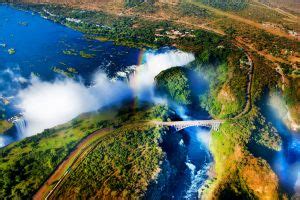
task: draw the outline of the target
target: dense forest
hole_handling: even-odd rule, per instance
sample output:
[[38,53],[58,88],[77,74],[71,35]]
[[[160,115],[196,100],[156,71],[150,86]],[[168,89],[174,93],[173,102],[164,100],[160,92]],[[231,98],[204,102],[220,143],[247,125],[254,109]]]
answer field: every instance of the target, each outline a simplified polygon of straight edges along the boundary
[[[110,127],[117,128],[113,133],[107,133],[108,137],[103,137],[103,141],[99,145],[99,150],[105,148],[108,153],[118,155],[106,157],[108,162],[102,162],[102,168],[93,168],[98,170],[103,169],[111,169],[109,167],[115,166],[117,171],[124,175],[124,181],[126,180],[128,184],[137,182],[137,176],[128,176],[128,166],[125,161],[127,158],[132,157],[128,161],[133,168],[139,168],[145,170],[144,179],[147,183],[152,179],[149,173],[155,171],[161,158],[162,154],[158,146],[158,140],[162,132],[158,129],[154,129],[150,126],[144,126],[143,121],[152,119],[161,120],[166,120],[174,115],[171,111],[162,106],[155,106],[143,105],[139,108],[123,107],[122,109],[114,108],[106,109],[95,113],[85,114],[75,119],[68,123],[45,131],[35,136],[30,137],[0,149],[0,187],[0,196],[9,199],[26,199],[31,198],[43,183],[63,160],[65,159],[81,140],[98,130]],[[112,179],[108,186],[110,187],[112,193],[117,183]],[[141,192],[145,189],[145,185],[137,184]],[[119,190],[125,189],[132,186],[123,186]],[[139,130],[143,130],[145,134],[140,134]],[[142,122],[142,129],[140,126],[137,122]],[[98,151],[94,154],[91,154],[92,157],[96,155]],[[141,195],[139,193],[134,195]],[[94,184],[94,182],[89,183]]]

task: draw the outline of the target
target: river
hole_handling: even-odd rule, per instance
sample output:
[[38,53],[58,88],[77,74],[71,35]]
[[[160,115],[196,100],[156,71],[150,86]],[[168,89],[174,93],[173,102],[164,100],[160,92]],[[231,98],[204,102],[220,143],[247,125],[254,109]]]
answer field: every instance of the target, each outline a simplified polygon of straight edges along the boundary
[[[28,87],[30,80],[33,76],[37,76],[41,81],[53,81],[59,78],[65,78],[64,75],[54,72],[53,67],[68,72],[68,69],[73,69],[77,72],[73,74],[75,79],[89,85],[95,72],[100,70],[105,72],[110,77],[114,77],[118,71],[122,71],[128,66],[134,65],[138,64],[141,50],[122,46],[117,46],[110,42],[102,42],[88,39],[81,33],[64,26],[45,19],[35,13],[18,10],[4,4],[0,4],[0,96],[0,107],[6,110],[0,111],[0,115],[4,114],[6,118],[10,118],[20,113],[16,96],[20,90]],[[0,134],[0,147],[22,138],[22,135],[18,135],[14,130],[7,134]],[[80,56],[80,52],[84,52],[85,54],[92,55],[90,59]],[[8,51],[13,48],[15,53],[10,55]],[[68,55],[68,53],[63,51],[71,51],[73,55]],[[25,122],[21,122],[21,126]]]
[[[141,57],[146,54],[139,49],[115,45],[111,42],[102,42],[85,38],[84,34],[46,19],[35,13],[15,9],[5,4],[0,4],[0,95],[1,99],[0,106],[5,109],[0,114],[4,114],[6,119],[14,116],[22,112],[18,108],[18,101],[16,97],[19,91],[27,87],[30,83],[30,79],[35,76],[44,81],[52,82],[58,79],[67,78],[60,72],[67,72],[72,75],[74,80],[82,82],[86,85],[90,85],[94,74],[98,71],[103,71],[110,78],[116,77],[118,73],[126,70],[128,66],[135,66],[141,63]],[[203,128],[189,128],[184,131],[174,132],[174,139],[166,142],[162,146],[167,154],[168,159],[174,170],[174,176],[162,192],[162,197],[170,199],[196,199],[198,190],[207,178],[207,171],[213,159],[208,150],[210,130]],[[300,193],[300,136],[288,129],[281,118],[279,118],[273,106],[266,99],[261,105],[264,116],[271,122],[281,135],[283,142],[282,150],[277,153],[271,152],[267,154],[256,154],[265,158],[279,177],[281,188],[290,194]],[[26,126],[26,121],[20,121],[17,127],[5,134],[0,134],[0,148],[25,137],[19,134],[22,127]],[[200,112],[200,116],[193,116],[198,119],[209,118],[208,114]],[[184,119],[188,117],[178,111],[180,117]],[[199,90],[205,90],[208,85],[204,85]],[[158,53],[163,52],[159,49]]]
[[[72,70],[77,72],[72,74],[74,81],[82,82],[87,86],[91,85],[93,75],[98,71],[104,71],[110,79],[117,76],[119,72],[126,70],[128,66],[135,66],[143,62],[141,57],[146,57],[146,63],[148,59],[158,59],[145,65],[147,69],[160,64],[166,65],[161,70],[174,66],[179,66],[189,62],[193,59],[193,56],[181,53],[177,54],[173,52],[164,56],[163,53],[168,50],[158,50],[154,53],[150,50],[146,53],[138,49],[114,45],[113,42],[102,42],[88,39],[81,33],[43,18],[39,15],[31,12],[18,10],[4,4],[0,5],[0,82],[0,95],[2,99],[0,106],[6,110],[2,112],[7,119],[16,115],[22,112],[18,107],[18,99],[16,96],[20,90],[26,88],[31,84],[29,80],[36,76],[42,81],[52,83],[59,79],[63,79],[68,78],[60,73],[54,72],[53,67],[69,73],[68,68],[72,68]],[[184,131],[173,133],[179,135],[180,139],[172,148],[167,142],[163,147],[171,161],[173,157],[178,157],[184,155],[181,160],[173,161],[177,168],[176,177],[176,181],[169,182],[165,197],[179,199],[197,199],[197,189],[203,184],[207,177],[206,173],[212,160],[212,158],[208,150],[210,130],[205,128],[189,128]],[[21,120],[16,127],[7,133],[0,135],[0,148],[25,137],[19,133],[26,125],[26,121]],[[198,113],[198,117],[202,117],[209,118],[208,113]],[[88,58],[80,55],[80,51],[92,56]],[[209,84],[205,83],[200,89],[206,90]],[[181,145],[184,154],[175,148]],[[176,60],[179,55],[184,58]],[[155,54],[162,54],[157,57],[155,58]],[[13,49],[14,53],[8,54]],[[187,117],[181,115],[179,111],[182,118]]]
[[[256,154],[266,159],[269,163],[274,171],[277,175],[279,179],[281,189],[289,195],[291,196],[295,195],[300,195],[300,134],[294,131],[290,130],[284,122],[284,120],[278,110],[278,102],[276,103],[270,99],[279,94],[271,94],[273,96],[265,95],[262,101],[260,106],[263,114],[266,118],[268,122],[272,123],[272,124],[277,130],[282,140],[282,147],[281,151],[277,152],[271,151],[269,152],[265,150],[264,152],[253,152]],[[279,98],[276,99],[279,100]]]

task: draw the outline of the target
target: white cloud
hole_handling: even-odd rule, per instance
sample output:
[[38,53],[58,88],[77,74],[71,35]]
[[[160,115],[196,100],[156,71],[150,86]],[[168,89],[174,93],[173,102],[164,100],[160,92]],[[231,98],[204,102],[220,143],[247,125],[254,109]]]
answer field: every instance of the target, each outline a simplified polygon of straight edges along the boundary
[[[150,101],[154,99],[153,92],[154,78],[162,71],[175,66],[182,66],[187,64],[195,59],[193,54],[183,52],[176,50],[171,50],[158,54],[154,52],[149,52],[145,54],[145,63],[139,66],[135,66],[136,72],[130,79],[128,85],[120,81],[112,81],[107,78],[105,74],[101,73],[97,73],[94,78],[93,85],[89,88],[82,83],[69,79],[60,80],[58,79],[53,82],[45,82],[33,77],[29,85],[26,89],[19,91],[18,98],[20,102],[18,106],[22,111],[26,124],[26,128],[22,131],[25,137],[41,132],[45,129],[53,127],[60,124],[68,122],[77,116],[82,113],[96,110],[106,105],[119,102],[122,100],[131,96],[133,90],[138,97],[145,98]],[[132,71],[133,66],[130,66],[126,72]],[[124,74],[118,73],[124,76]]]
[[33,135],[44,130],[69,121],[82,113],[96,110],[103,106],[113,103],[116,103],[130,95],[130,90],[124,83],[116,81],[117,82],[111,82],[103,73],[97,73],[94,79],[94,85],[90,87],[85,86],[83,83],[77,82],[70,79],[61,80],[57,80],[53,82],[44,82],[37,79],[32,79],[29,87],[19,92],[18,97],[21,100],[18,106],[22,111],[27,125],[24,131],[25,136]]

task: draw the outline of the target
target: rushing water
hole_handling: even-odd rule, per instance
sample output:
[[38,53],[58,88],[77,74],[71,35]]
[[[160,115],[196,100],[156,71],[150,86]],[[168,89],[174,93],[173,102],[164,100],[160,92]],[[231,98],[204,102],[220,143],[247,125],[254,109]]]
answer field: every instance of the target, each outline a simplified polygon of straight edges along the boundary
[[[110,77],[114,77],[120,72],[124,71],[128,66],[137,65],[139,61],[140,50],[121,46],[116,46],[111,42],[103,42],[86,39],[82,33],[73,30],[45,19],[34,13],[17,10],[6,5],[0,5],[0,84],[0,95],[3,100],[9,100],[9,105],[1,101],[1,107],[4,107],[7,118],[17,115],[20,111],[16,106],[18,103],[15,97],[20,90],[27,87],[33,74],[37,76],[43,81],[53,81],[60,75],[54,72],[52,68],[55,67],[65,70],[70,67],[74,68],[79,73],[75,75],[75,80],[84,82],[87,85],[91,84],[92,76],[97,70],[102,70]],[[183,155],[182,159],[174,161],[174,165],[178,166],[175,179],[169,183],[169,189],[165,197],[179,199],[193,199],[197,198],[197,191],[207,177],[206,173],[212,160],[211,156],[208,149],[210,130],[205,128],[189,128],[184,131],[173,134],[179,134],[181,138],[173,147],[168,145],[165,147],[169,157],[179,157]],[[0,147],[23,138],[19,133],[23,133],[26,126],[26,121],[22,118],[18,118],[14,121],[15,127],[9,133],[0,136]],[[165,63],[161,70],[171,66],[189,62],[194,57],[189,55],[184,55],[182,59],[177,62],[174,53],[165,57],[162,55],[143,67],[150,68],[154,65],[159,65],[163,63],[168,59],[170,64]],[[191,114],[200,119],[209,118],[208,114],[201,111]],[[205,91],[208,87],[208,83],[197,83],[198,90]],[[79,55],[80,50],[90,54],[94,54],[93,58],[84,58]],[[78,55],[67,55],[62,52],[70,49]],[[15,54],[9,55],[8,50],[12,48],[16,50]],[[185,153],[178,151],[177,146],[181,146]],[[187,118],[180,112],[178,112],[182,118]],[[148,56],[149,60],[156,54]],[[157,53],[163,53],[160,49]],[[147,69],[145,73],[149,76]]]
[[[166,174],[168,178],[159,178],[157,183],[155,183],[155,189],[151,189],[146,199],[198,199],[198,190],[204,183],[208,177],[207,173],[213,160],[208,148],[210,137],[210,130],[207,128],[198,128],[192,127],[178,132],[171,130],[167,137],[166,135],[162,146],[163,150],[166,152],[168,165],[163,168],[162,174]],[[159,190],[159,194],[154,194],[158,192]]]
[[265,97],[261,105],[262,111],[267,120],[272,123],[272,125],[276,128],[279,133],[281,137],[283,142],[281,151],[277,153],[275,152],[265,154],[263,157],[268,160],[271,166],[279,178],[282,189],[290,195],[295,195],[295,193],[300,196],[300,134],[292,131],[287,127],[282,118],[276,109],[276,105],[272,105],[271,100],[270,102],[270,97]]
[[186,139],[185,144],[187,147],[187,157],[186,166],[188,167],[186,173],[190,173],[190,177],[187,178],[183,176],[181,181],[187,183],[187,188],[184,192],[184,199],[197,199],[198,195],[198,189],[203,185],[205,181],[208,177],[207,172],[213,159],[210,154],[208,149],[210,138],[210,130],[206,128],[189,128],[185,130],[184,135]]
[[[75,69],[86,84],[89,84],[90,77],[98,70],[103,70],[111,77],[115,76],[118,71],[124,69],[128,66],[137,64],[140,50],[132,48],[120,46],[116,46],[111,42],[103,42],[86,39],[82,33],[45,19],[34,13],[17,10],[9,6],[0,4],[0,45],[0,77],[1,82],[0,87],[0,94],[8,99],[15,94],[19,89],[27,86],[27,83],[32,74],[36,74],[40,79],[49,81],[55,79],[58,74],[54,72],[52,68],[55,67],[65,70],[70,67]],[[81,50],[88,54],[94,54],[93,58],[84,58],[79,55]],[[77,55],[67,55],[62,52],[65,50],[71,50]],[[9,55],[8,50],[12,48],[17,52],[13,55]]]
[[[198,199],[198,190],[204,183],[208,177],[207,173],[213,161],[212,155],[210,154],[209,149],[211,134],[210,128],[200,127],[190,127],[178,132],[172,129],[169,137],[168,135],[167,141],[163,145],[163,149],[165,150],[173,172],[170,179],[162,193],[162,199]],[[186,108],[176,105],[172,105],[174,109],[179,116],[183,120],[210,119],[209,113],[201,109],[190,108]],[[200,95],[207,91],[209,83],[200,75],[192,77],[193,82],[192,86],[194,91],[198,91],[197,94]]]
[[[27,87],[32,76],[37,76],[43,81],[52,81],[61,76],[53,71],[53,67],[65,70],[72,68],[76,69],[75,79],[79,80],[89,85],[94,73],[99,70],[103,71],[110,77],[114,77],[118,71],[121,71],[129,66],[138,64],[140,50],[138,49],[120,46],[116,46],[111,42],[103,42],[86,39],[82,33],[45,19],[37,14],[31,12],[21,11],[4,4],[0,4],[0,87],[0,107],[5,109],[4,114],[9,118],[19,114],[20,110],[16,106],[18,103],[15,97],[19,90]],[[10,143],[21,138],[15,134],[10,133],[5,135],[0,135],[0,147]],[[24,120],[18,120],[15,122],[17,131],[23,129],[25,124]],[[93,58],[85,58],[80,55],[80,50],[88,54],[93,54]],[[67,55],[62,51],[70,50],[77,55]],[[15,54],[9,55],[9,49],[15,49]]]

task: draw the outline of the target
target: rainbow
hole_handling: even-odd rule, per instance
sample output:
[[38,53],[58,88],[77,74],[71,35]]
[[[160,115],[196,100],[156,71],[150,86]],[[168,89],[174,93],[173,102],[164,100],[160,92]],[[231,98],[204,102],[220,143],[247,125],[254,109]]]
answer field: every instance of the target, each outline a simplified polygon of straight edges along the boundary
[[[136,74],[140,72],[138,71],[140,70],[136,69],[130,80],[130,85],[133,89],[133,97],[134,97],[133,101],[132,106],[131,106],[134,111],[139,105],[138,103],[139,103],[137,96],[138,96],[135,89],[137,88],[137,78]],[[141,49],[139,52],[136,66],[137,68],[142,65],[146,62],[146,57],[147,51],[145,49]]]

